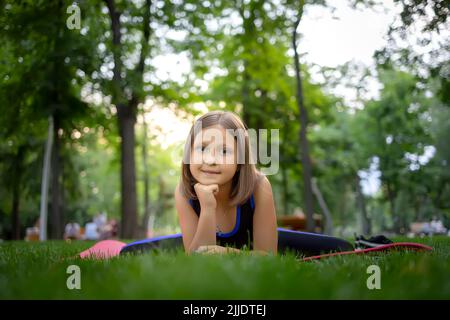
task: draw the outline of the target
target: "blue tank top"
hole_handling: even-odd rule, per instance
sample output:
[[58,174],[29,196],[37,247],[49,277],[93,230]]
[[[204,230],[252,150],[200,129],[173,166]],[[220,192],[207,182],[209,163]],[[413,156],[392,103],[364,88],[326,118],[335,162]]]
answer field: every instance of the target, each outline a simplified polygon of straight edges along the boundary
[[[222,233],[216,232],[216,240],[217,244],[224,247],[228,246],[240,249],[244,248],[244,246],[251,250],[253,249],[253,215],[255,206],[253,193],[250,198],[243,204],[237,206],[236,213],[236,223],[234,229],[230,232],[226,233]],[[199,218],[201,209],[200,204],[198,200],[189,199],[189,202],[193,208]]]

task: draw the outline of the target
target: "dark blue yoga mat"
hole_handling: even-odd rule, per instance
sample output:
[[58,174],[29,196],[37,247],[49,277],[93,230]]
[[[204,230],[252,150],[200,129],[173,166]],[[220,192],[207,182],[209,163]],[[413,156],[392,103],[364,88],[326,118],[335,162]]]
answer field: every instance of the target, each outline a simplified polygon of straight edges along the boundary
[[[352,244],[345,240],[335,237],[319,234],[291,230],[282,228],[278,228],[278,253],[282,254],[290,252],[296,255],[309,256],[319,255],[323,253],[347,251],[354,249]],[[120,254],[133,253],[143,253],[154,250],[166,250],[183,248],[182,233],[157,237],[136,241],[126,245],[122,249]]]

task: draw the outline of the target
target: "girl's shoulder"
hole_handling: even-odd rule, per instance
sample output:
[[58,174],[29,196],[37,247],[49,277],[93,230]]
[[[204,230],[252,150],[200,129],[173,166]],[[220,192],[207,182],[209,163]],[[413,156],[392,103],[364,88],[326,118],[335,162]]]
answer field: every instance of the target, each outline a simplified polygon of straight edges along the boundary
[[262,198],[273,197],[272,192],[272,188],[271,184],[269,180],[265,175],[261,174],[260,174],[253,193],[255,201],[259,203]]
[[262,174],[263,173],[258,173],[254,190],[254,193],[260,192],[263,190],[271,189],[271,184],[269,180],[266,175]]
[[187,203],[191,200],[182,192],[181,188],[180,183],[178,183],[175,188],[174,191],[174,198],[176,203]]

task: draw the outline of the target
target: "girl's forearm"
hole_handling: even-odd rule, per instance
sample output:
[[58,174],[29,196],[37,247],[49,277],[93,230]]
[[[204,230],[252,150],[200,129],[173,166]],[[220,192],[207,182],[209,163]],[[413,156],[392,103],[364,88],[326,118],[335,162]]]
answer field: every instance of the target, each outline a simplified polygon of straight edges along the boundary
[[216,226],[215,209],[208,209],[206,208],[201,210],[201,212],[198,223],[196,232],[192,241],[189,248],[189,253],[194,251],[198,249],[198,247],[206,245],[216,245]]
[[[253,255],[268,255],[269,253],[269,252],[258,250],[252,250],[248,251],[245,252],[248,252]],[[231,252],[241,253],[245,251],[243,251],[238,249],[230,248],[228,249],[234,249]]]
[[258,256],[264,255],[264,256],[269,254],[272,252],[268,252],[260,250],[242,250],[232,247],[227,247],[216,245],[204,245],[199,247],[196,251],[197,253],[210,254],[231,254],[238,253],[236,254],[248,253],[252,255],[260,255]]

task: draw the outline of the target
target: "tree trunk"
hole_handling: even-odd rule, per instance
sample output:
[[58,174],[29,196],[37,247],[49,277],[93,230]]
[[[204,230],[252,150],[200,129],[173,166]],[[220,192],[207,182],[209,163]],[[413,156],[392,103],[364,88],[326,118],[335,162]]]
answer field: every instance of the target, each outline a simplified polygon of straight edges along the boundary
[[288,188],[287,187],[287,179],[286,166],[284,165],[281,166],[282,178],[282,193],[283,213],[284,215],[288,215],[289,213],[287,197]]
[[303,177],[304,191],[304,201],[305,203],[304,208],[307,220],[307,228],[308,232],[314,232],[315,226],[313,218],[313,196],[311,183],[312,175],[312,166],[309,154],[309,146],[307,138],[307,132],[308,118],[307,111],[304,105],[303,96],[302,83],[300,71],[300,64],[297,49],[297,29],[300,22],[303,11],[303,0],[302,2],[300,11],[298,17],[298,19],[294,25],[294,28],[292,36],[292,41],[294,52],[294,59],[296,78],[297,101],[300,118],[300,147]]
[[147,154],[147,138],[148,140],[147,132],[148,128],[145,119],[145,113],[143,113],[144,117],[143,124],[143,131],[144,131],[143,135],[142,150],[143,162],[144,196],[144,216],[142,226],[145,231],[144,237],[146,237],[149,231],[148,229],[149,225],[149,220],[151,212],[150,211],[150,185],[148,165]]
[[286,134],[288,129],[288,121],[284,120],[283,122],[284,126],[284,130],[282,130],[282,138],[283,144],[281,144],[281,148],[282,160],[280,165],[281,169],[282,177],[282,194],[283,198],[282,198],[284,215],[288,215],[289,213],[288,202],[288,189],[287,166],[287,151],[285,147],[284,148],[284,143],[287,143],[287,138]]
[[49,235],[50,239],[62,239],[61,223],[62,225],[61,216],[61,199],[60,176],[60,143],[58,134],[59,126],[59,120],[57,115],[53,115],[54,122],[53,131],[54,129],[53,135],[54,139],[52,156],[51,173],[51,179],[52,183],[51,192],[52,200],[50,221],[49,226],[50,226]]
[[[53,123],[53,150],[51,156],[51,168],[50,172],[51,186],[51,209],[48,223],[49,227],[48,237],[51,239],[63,239],[62,225],[63,221],[61,215],[62,210],[61,206],[62,202],[61,193],[61,145],[58,131],[61,127],[60,118],[60,111],[64,102],[61,96],[61,82],[60,82],[62,67],[64,63],[63,57],[57,56],[53,63],[53,80],[51,92],[51,96],[53,99],[52,111]],[[59,30],[54,40],[54,51],[58,53],[63,45],[63,33]],[[57,5],[58,7],[58,12],[64,12],[64,2],[59,0]]]
[[249,100],[249,87],[248,83],[250,79],[248,74],[246,70],[245,69],[247,64],[245,60],[244,63],[244,72],[243,77],[242,98],[242,106],[243,104],[242,111],[244,124],[249,128],[251,127],[250,120],[250,114],[249,109],[250,105]]
[[19,181],[15,181],[14,184],[13,188],[12,209],[11,215],[12,221],[11,219],[12,227],[12,240],[19,240],[21,239],[20,230],[20,221],[19,210],[20,194]]
[[370,220],[368,219],[366,207],[366,203],[364,195],[362,192],[361,185],[360,186],[361,180],[358,174],[356,174],[356,182],[355,180],[356,188],[356,192],[357,202],[359,209],[361,220],[361,233],[364,235],[368,235],[371,233],[371,229]]
[[319,188],[317,185],[316,180],[314,177],[312,180],[312,189],[318,200],[318,202],[325,217],[325,220],[324,233],[328,235],[333,235],[333,223],[332,216],[327,205]]
[[168,207],[169,207],[167,202],[166,191],[166,183],[162,175],[160,175],[159,178],[159,196],[160,202],[158,206],[159,211],[159,215],[164,215]]
[[42,173],[41,192],[40,210],[39,231],[40,233],[39,238],[41,242],[47,240],[47,228],[48,206],[48,191],[49,177],[51,161],[51,155],[53,140],[53,118],[49,116],[49,124],[47,140],[45,147],[43,167]]
[[[248,71],[248,66],[249,62],[246,57],[243,62],[244,68],[242,75],[243,76],[242,91],[242,98],[243,110],[242,108],[243,120],[244,122],[249,128],[252,127],[252,118],[250,108],[250,98],[251,94],[250,81],[251,80],[250,75]],[[241,2],[238,6],[240,16],[243,21],[244,39],[255,39],[255,30],[253,22],[255,18],[254,12],[251,8],[247,8],[251,15],[247,17],[245,14],[245,4]],[[247,50],[247,43],[243,43],[244,50]],[[253,53],[249,52],[250,56]]]
[[112,50],[114,62],[112,85],[113,85],[113,97],[112,101],[117,109],[119,132],[121,139],[121,205],[122,213],[121,238],[135,238],[137,235],[137,205],[135,156],[134,152],[135,144],[135,134],[134,127],[136,120],[136,111],[138,103],[142,98],[139,89],[142,89],[145,60],[148,56],[149,49],[150,23],[150,12],[151,0],[146,0],[143,13],[142,44],[139,61],[134,71],[140,82],[137,86],[138,90],[132,90],[132,98],[126,98],[126,90],[122,76],[122,58],[123,50],[121,40],[121,24],[120,17],[121,13],[117,9],[114,0],[104,0],[107,6],[111,22],[112,40]]
[[118,105],[118,115],[119,129],[121,140],[121,193],[122,197],[121,206],[122,216],[121,237],[129,239],[136,237],[137,227],[137,196],[136,191],[135,158],[134,148],[135,146],[135,133],[134,129],[135,121],[135,115],[130,107],[122,105]]
[[[263,157],[261,149],[262,149],[261,144],[261,142],[265,143],[267,147],[267,145],[269,141],[269,137],[267,134],[267,141],[261,141],[260,131],[258,130],[263,129],[264,129],[264,121],[263,117],[266,113],[267,95],[267,91],[263,89],[260,88],[258,89],[261,93],[261,97],[260,95],[258,106],[259,104],[259,111],[257,115],[256,116],[256,125],[255,129],[256,129],[258,134],[258,138],[256,141],[256,149],[257,153],[256,158],[259,164],[260,162],[261,164],[261,154]],[[268,150],[266,147],[266,152]]]
[[396,213],[395,206],[395,198],[391,185],[389,181],[386,181],[387,194],[390,207],[391,211],[391,215],[393,222],[393,226],[394,232],[399,233],[400,231],[400,223],[399,218]]
[[15,159],[14,168],[14,181],[12,181],[13,185],[12,192],[13,197],[12,198],[12,210],[11,214],[12,232],[12,240],[21,240],[20,227],[20,201],[21,189],[20,189],[22,173],[22,166],[25,150],[25,148],[22,144],[18,149]]

